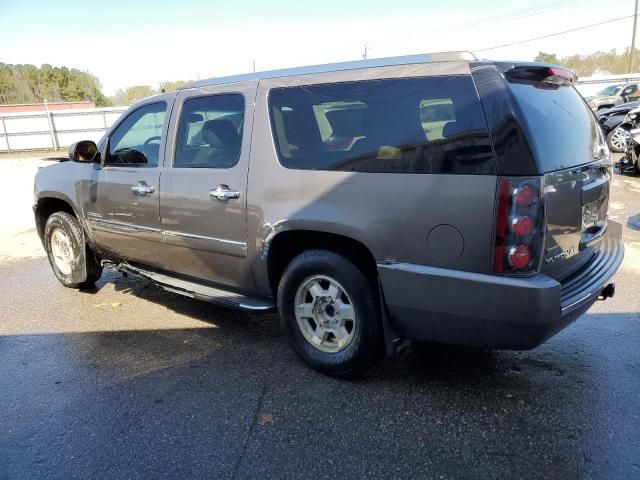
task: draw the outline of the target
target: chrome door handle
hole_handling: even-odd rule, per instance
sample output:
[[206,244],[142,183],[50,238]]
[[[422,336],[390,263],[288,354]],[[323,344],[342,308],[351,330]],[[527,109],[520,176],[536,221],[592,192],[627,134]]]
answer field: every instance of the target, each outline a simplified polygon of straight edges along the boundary
[[227,185],[218,185],[214,190],[210,190],[209,193],[210,197],[215,198],[221,201],[227,201],[230,199],[236,199],[240,197],[240,191],[231,190]]
[[144,196],[155,192],[155,187],[147,185],[145,182],[141,181],[135,185],[131,187],[131,191],[139,195]]

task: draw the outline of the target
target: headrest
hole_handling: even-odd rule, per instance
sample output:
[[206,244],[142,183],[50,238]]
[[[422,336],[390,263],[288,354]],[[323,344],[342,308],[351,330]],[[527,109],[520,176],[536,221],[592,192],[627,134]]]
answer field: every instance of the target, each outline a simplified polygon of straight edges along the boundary
[[202,127],[202,137],[205,142],[214,148],[223,149],[239,148],[241,139],[232,122],[228,120],[209,120],[204,123]]
[[458,133],[457,122],[455,121],[448,121],[448,122],[444,124],[442,131],[442,135],[444,138],[448,138],[453,136]]
[[355,137],[364,135],[363,114],[363,110],[336,110],[326,112],[325,115],[332,128],[333,135],[341,137]]
[[284,111],[282,118],[287,142],[293,145],[300,146],[309,135],[304,121],[300,117],[300,115],[293,111]]

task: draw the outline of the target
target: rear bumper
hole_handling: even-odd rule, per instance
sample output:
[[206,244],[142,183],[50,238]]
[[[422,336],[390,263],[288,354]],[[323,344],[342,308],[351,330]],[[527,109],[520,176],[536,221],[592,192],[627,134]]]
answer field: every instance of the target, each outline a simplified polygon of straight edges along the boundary
[[409,339],[475,346],[485,348],[516,349],[530,349],[539,345],[565,327],[591,307],[621,264],[624,254],[621,225],[609,220],[607,233],[589,262],[569,278],[560,282],[541,274],[525,278],[505,277],[410,264],[399,263],[378,265],[384,297],[393,324],[400,336]]

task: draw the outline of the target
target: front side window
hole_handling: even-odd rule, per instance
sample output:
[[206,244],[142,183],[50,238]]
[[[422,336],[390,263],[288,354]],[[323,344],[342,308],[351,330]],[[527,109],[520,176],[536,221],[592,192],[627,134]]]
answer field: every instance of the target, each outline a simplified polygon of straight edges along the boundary
[[472,80],[469,76],[452,76],[378,80],[271,89],[269,103],[273,133],[280,161],[285,167],[295,169],[352,171],[356,172],[488,174],[495,172],[490,141],[481,105]]
[[164,101],[144,106],[134,111],[118,126],[109,139],[109,146],[106,164],[122,164],[144,166],[158,166],[160,144],[165,120],[166,106]]
[[603,89],[599,91],[596,95],[599,96],[612,96],[616,94],[623,87],[619,85],[613,85],[615,86],[610,86]]
[[234,166],[240,158],[244,117],[244,97],[239,94],[224,94],[187,99],[184,103],[179,124],[176,145],[174,167],[183,168],[229,168]]

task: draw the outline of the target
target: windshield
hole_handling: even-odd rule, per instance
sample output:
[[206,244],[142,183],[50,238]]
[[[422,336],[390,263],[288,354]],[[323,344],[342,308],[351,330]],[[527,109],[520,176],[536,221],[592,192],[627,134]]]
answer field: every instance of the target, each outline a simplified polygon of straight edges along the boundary
[[616,94],[617,92],[621,90],[622,86],[623,85],[613,85],[605,88],[601,90],[597,93],[597,96],[612,96]]

